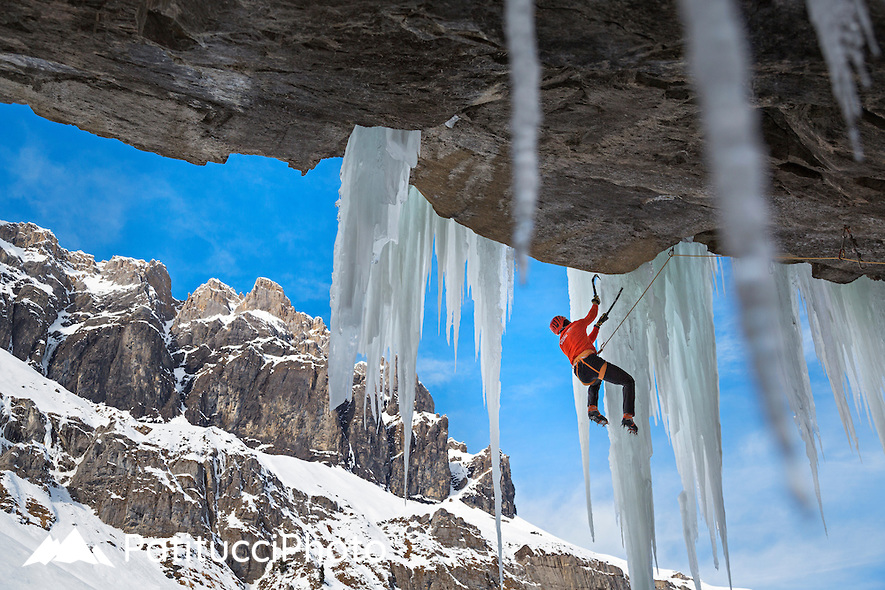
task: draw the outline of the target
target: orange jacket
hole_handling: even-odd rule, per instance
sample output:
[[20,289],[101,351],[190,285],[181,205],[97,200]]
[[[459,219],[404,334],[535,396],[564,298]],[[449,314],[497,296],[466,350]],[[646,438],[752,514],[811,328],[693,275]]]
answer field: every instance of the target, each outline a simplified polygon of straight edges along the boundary
[[594,327],[588,335],[587,331],[592,321],[595,319],[598,312],[598,305],[594,304],[584,318],[570,323],[566,326],[560,334],[560,347],[573,365],[581,354],[587,351],[591,354],[596,354],[595,341],[599,331],[599,327]]

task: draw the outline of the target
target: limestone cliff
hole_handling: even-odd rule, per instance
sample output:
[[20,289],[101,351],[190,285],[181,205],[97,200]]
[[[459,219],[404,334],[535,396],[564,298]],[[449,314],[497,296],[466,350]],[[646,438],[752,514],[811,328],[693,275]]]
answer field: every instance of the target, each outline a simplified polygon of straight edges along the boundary
[[[396,410],[396,391],[379,417],[364,403],[364,367],[357,367],[353,401],[329,412],[327,382],[328,331],[322,320],[296,311],[278,284],[261,277],[245,296],[213,278],[180,303],[172,297],[169,276],[163,264],[117,257],[102,263],[83,253],[63,250],[52,233],[32,224],[4,224],[0,226],[0,337],[9,351],[81,397],[130,412],[133,416],[150,421],[168,420],[181,414],[193,425],[220,428],[265,451],[340,466],[395,493],[403,496],[403,423]],[[419,382],[410,461],[409,496],[435,502],[449,498],[452,479],[447,452],[448,418],[435,414],[431,395]],[[469,503],[492,511],[490,480]],[[508,470],[503,479],[507,506],[512,504],[515,495]]]

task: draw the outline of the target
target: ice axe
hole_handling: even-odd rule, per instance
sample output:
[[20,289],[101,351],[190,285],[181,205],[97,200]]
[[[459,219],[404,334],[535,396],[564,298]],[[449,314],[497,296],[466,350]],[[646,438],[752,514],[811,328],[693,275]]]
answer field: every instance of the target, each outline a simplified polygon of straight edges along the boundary
[[615,298],[608,310],[605,312],[605,316],[607,317],[617,302],[623,291],[623,288],[621,288]]
[[[614,300],[609,308],[602,317],[604,317],[607,319],[614,306],[617,302],[623,291],[623,288],[621,288],[616,296]],[[591,280],[591,284],[593,289],[594,298],[598,298],[598,295],[596,287],[596,281],[601,277],[596,273]]]

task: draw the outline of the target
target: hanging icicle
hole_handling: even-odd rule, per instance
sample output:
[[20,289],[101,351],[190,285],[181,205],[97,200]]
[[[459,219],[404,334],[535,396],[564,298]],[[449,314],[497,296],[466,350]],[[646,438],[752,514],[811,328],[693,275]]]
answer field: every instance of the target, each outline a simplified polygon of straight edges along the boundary
[[417,164],[421,133],[356,126],[349,139],[342,164],[337,237],[335,243],[330,303],[332,311],[330,331],[329,375],[330,408],[335,408],[352,397],[353,370],[363,329],[370,275],[385,245],[397,239],[400,208],[407,198],[410,169]]
[[859,414],[866,414],[876,430],[882,446],[885,452],[885,362],[885,338],[885,316],[882,312],[882,306],[885,301],[885,284],[862,277],[845,286],[812,278],[810,265],[799,264],[790,266],[790,272],[797,282],[805,305],[816,353],[825,369],[836,400],[838,411],[850,443],[857,446],[857,440],[848,402],[847,384],[851,391],[855,407]]
[[787,398],[794,417],[794,422],[804,443],[812,475],[814,488],[822,520],[826,529],[818,473],[818,450],[820,443],[820,437],[817,425],[815,408],[804,350],[798,299],[798,283],[793,266],[775,265],[773,272],[776,281],[781,311],[779,315],[781,330],[784,335],[787,350],[791,355],[784,367],[789,373],[785,376]]
[[783,396],[786,352],[779,329],[777,293],[769,269],[775,249],[769,229],[770,215],[765,195],[766,191],[760,122],[747,93],[750,83],[746,42],[736,8],[731,0],[680,0],[681,13],[686,30],[688,59],[699,95],[706,138],[706,150],[711,169],[713,189],[718,203],[720,230],[726,250],[736,258],[733,274],[738,297],[742,327],[757,379],[762,404],[785,459],[789,484],[797,498],[802,498]]
[[864,157],[857,124],[862,112],[862,107],[855,80],[856,75],[864,86],[870,86],[870,78],[865,66],[865,45],[873,55],[879,55],[879,50],[874,37],[872,25],[863,0],[805,0],[809,15],[817,33],[819,44],[828,66],[833,93],[839,105],[848,128],[848,133],[855,159],[859,161]]
[[526,276],[529,254],[534,228],[534,218],[539,187],[538,130],[541,120],[540,97],[540,83],[541,69],[538,57],[534,20],[534,0],[505,0],[505,20],[510,66],[511,94],[511,142],[513,186],[513,216],[514,222],[513,239],[522,278]]

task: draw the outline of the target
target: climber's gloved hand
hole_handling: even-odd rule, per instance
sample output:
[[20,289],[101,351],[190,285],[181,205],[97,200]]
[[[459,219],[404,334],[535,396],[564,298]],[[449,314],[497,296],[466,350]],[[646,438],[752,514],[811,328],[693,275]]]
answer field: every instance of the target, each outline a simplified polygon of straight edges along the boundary
[[592,304],[597,305],[598,305],[602,302],[601,301],[597,294],[597,296],[592,297]]
[[604,312],[599,318],[595,325],[595,327],[599,327],[609,319],[609,316],[607,312]]

